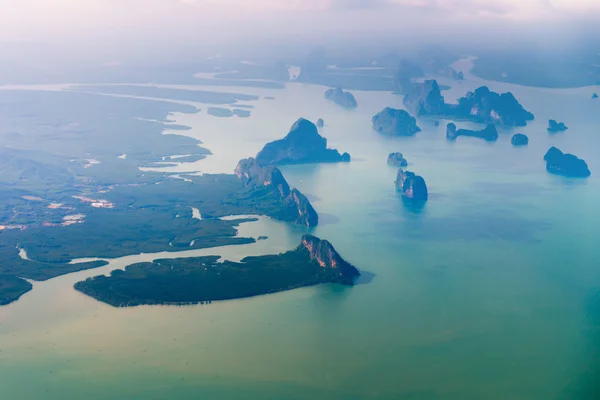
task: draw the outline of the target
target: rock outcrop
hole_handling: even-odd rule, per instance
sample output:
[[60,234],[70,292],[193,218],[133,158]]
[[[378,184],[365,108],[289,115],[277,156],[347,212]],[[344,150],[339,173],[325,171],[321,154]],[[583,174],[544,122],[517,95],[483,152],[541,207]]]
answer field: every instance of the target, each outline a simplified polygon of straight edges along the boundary
[[599,97],[597,93],[595,93],[592,95],[592,99],[598,99],[598,97]]
[[301,118],[295,122],[290,131],[285,138],[268,143],[264,147],[256,156],[256,160],[260,166],[286,165],[295,164],[318,163],[349,162],[351,157],[348,153],[340,154],[336,149],[327,149],[327,139],[323,137],[319,134],[316,126],[311,122],[305,119]]
[[458,129],[454,123],[448,123],[446,130],[446,136],[448,140],[455,140],[459,136],[475,137],[483,139],[487,141],[496,141],[498,138],[498,133],[496,127],[492,124],[488,124],[486,128],[478,131],[465,129]]
[[518,133],[514,135],[513,135],[511,139],[511,144],[514,146],[522,146],[527,145],[529,140],[527,136],[523,134]]
[[416,84],[404,100],[404,104],[411,113],[416,116],[437,116],[510,127],[519,126],[525,126],[527,122],[534,119],[534,115],[524,109],[510,92],[501,94],[490,91],[488,87],[483,86],[459,99],[456,105],[446,104],[436,80],[428,80],[421,84]]
[[591,173],[585,161],[571,154],[564,153],[555,147],[551,147],[545,155],[544,159],[546,162],[546,168],[548,172],[559,175],[570,177],[587,177],[591,175]]
[[404,198],[417,201],[426,201],[428,198],[428,190],[424,179],[420,176],[416,175],[412,172],[399,169],[395,183],[396,187],[402,194]]
[[547,131],[552,133],[555,132],[562,132],[567,130],[569,128],[563,123],[565,122],[558,122],[555,120],[551,119],[550,121],[549,119],[549,125],[547,129]]
[[408,164],[407,160],[404,158],[402,153],[398,152],[393,152],[395,153],[390,153],[387,159],[387,164],[396,167],[406,167]]
[[324,127],[324,120],[321,118],[319,118],[316,123],[316,125],[319,129],[320,128]]
[[357,268],[344,260],[334,248],[329,241],[320,239],[310,234],[307,234],[302,237],[302,241],[297,250],[306,249],[310,255],[310,259],[317,262],[323,269],[324,274],[331,275],[330,283],[338,283],[346,285],[354,285],[360,274]]
[[410,92],[405,97],[403,101],[407,109],[415,116],[432,116],[445,115],[448,111],[449,107],[445,103],[444,97],[441,94],[440,88],[436,80],[428,80],[423,83],[415,84]]
[[296,189],[290,189],[289,185],[278,168],[271,166],[262,166],[253,158],[241,159],[235,170],[235,174],[245,186],[255,189],[265,189],[277,193],[281,200],[281,206],[288,214],[293,216],[294,222],[301,225],[314,226],[318,225],[318,215],[306,197],[301,192]]
[[340,88],[338,87],[334,89],[332,88],[327,90],[324,95],[325,99],[330,100],[343,107],[349,109],[353,109],[358,106],[357,102],[354,96],[349,92],[345,92]]
[[457,105],[452,107],[452,114],[458,118],[462,118],[477,122],[489,124],[495,124],[508,127],[521,126],[525,126],[527,122],[534,119],[534,115],[525,109],[516,99],[513,94],[509,92],[500,94],[489,90],[485,85],[472,92],[468,92],[465,97],[460,98]]
[[396,136],[412,136],[421,131],[421,130],[416,123],[416,119],[404,110],[395,109],[387,107],[373,117],[372,122],[374,130],[382,134]]

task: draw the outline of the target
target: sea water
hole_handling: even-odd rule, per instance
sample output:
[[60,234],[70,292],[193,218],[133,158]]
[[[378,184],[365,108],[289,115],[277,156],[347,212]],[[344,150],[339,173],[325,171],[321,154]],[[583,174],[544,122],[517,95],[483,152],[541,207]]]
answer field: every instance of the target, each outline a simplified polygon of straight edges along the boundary
[[[514,399],[595,398],[594,356],[600,347],[593,302],[600,287],[600,206],[600,104],[589,99],[596,88],[560,90],[537,89],[484,81],[468,75],[466,82],[440,81],[453,87],[444,93],[448,102],[485,83],[497,91],[511,91],[537,119],[524,128],[501,132],[497,143],[461,137],[455,142],[445,141],[445,121],[419,120],[422,131],[413,137],[392,138],[379,135],[371,130],[371,117],[385,106],[402,108],[402,98],[387,93],[354,91],[360,107],[349,112],[323,99],[324,87],[291,83],[283,90],[248,88],[208,88],[259,95],[250,118],[216,118],[203,111],[196,114],[173,114],[170,118],[193,129],[176,132],[201,139],[214,154],[207,159],[164,169],[172,172],[231,173],[240,158],[252,156],[268,141],[283,137],[298,117],[326,120],[321,132],[330,146],[352,154],[352,163],[291,166],[281,168],[288,182],[307,195],[320,215],[321,225],[311,230],[263,218],[240,226],[240,236],[270,237],[255,244],[183,252],[180,256],[215,254],[231,259],[255,254],[276,253],[295,247],[305,231],[330,240],[346,260],[375,275],[370,283],[349,287],[323,285],[253,298],[182,307],[164,306],[113,308],[73,290],[72,285],[82,279],[166,254],[125,256],[98,270],[84,271],[38,283],[18,301],[0,309],[0,387],[2,399],[458,399]],[[400,151],[409,161],[408,169],[426,178],[431,197],[423,208],[407,206],[394,188],[395,169],[385,164],[388,153]],[[587,160],[593,175],[587,179],[572,179],[549,175],[542,158],[552,144]],[[565,121],[570,128],[566,133],[550,135],[545,130],[549,118]],[[529,147],[512,148],[509,137],[518,131],[530,136]],[[468,123],[458,123],[459,127],[478,127]]]

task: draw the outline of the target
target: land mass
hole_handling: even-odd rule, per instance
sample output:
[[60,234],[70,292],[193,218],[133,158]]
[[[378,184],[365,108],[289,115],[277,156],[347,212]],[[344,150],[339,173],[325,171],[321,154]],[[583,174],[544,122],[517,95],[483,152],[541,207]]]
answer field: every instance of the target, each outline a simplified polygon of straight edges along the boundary
[[250,158],[241,160],[235,170],[235,174],[245,187],[249,188],[253,198],[258,200],[270,197],[274,197],[279,199],[279,209],[282,216],[285,215],[285,220],[309,226],[314,226],[318,224],[318,215],[306,197],[297,189],[290,189],[289,185],[278,168],[271,166],[261,167],[255,158]]
[[496,141],[498,138],[498,133],[496,127],[492,124],[488,124],[487,127],[481,130],[458,129],[454,123],[448,123],[446,131],[446,136],[448,140],[456,140],[456,138],[460,136],[475,137],[483,139],[487,141]]
[[381,134],[393,136],[412,136],[421,131],[421,129],[417,126],[415,118],[410,115],[407,111],[403,110],[386,107],[372,118],[372,125],[374,130]]
[[156,260],[152,262],[133,264],[122,270],[113,271],[110,276],[98,276],[75,284],[74,288],[87,295],[116,307],[136,306],[147,304],[191,304],[248,297],[272,293],[325,283],[335,283],[352,286],[361,274],[356,268],[344,260],[329,242],[310,235],[304,235],[300,244],[296,249],[281,254],[247,257],[238,262],[226,261],[218,263],[218,256]]
[[325,99],[332,101],[338,105],[347,109],[355,109],[358,105],[356,99],[352,93],[343,91],[341,88],[338,87],[334,89],[332,88],[327,90],[324,95]]
[[337,150],[327,148],[327,139],[321,136],[318,132],[316,125],[304,118],[300,118],[294,123],[289,132],[284,138],[266,144],[262,150],[257,154],[256,159],[259,165],[264,166],[287,165],[294,164],[349,162],[351,158],[348,153],[340,154]]
[[17,300],[20,297],[32,289],[32,285],[24,279],[19,278],[15,276],[7,275],[0,275],[0,305],[5,305]]
[[388,165],[394,166],[397,167],[404,167],[408,166],[408,161],[404,158],[402,153],[399,152],[389,153],[387,160]]
[[[65,274],[107,264],[100,260],[136,254],[196,249],[255,242],[251,237],[238,237],[236,226],[253,218],[223,219],[219,217],[234,215],[264,215],[283,221],[312,226],[318,222],[318,216],[304,195],[289,187],[282,176],[278,186],[248,184],[234,174],[188,175],[185,180],[171,178],[168,173],[139,171],[143,167],[166,161],[196,160],[211,152],[201,147],[198,140],[178,135],[164,135],[163,130],[175,128],[167,118],[170,112],[198,112],[195,108],[172,103],[70,92],[4,92],[0,93],[0,136],[5,146],[0,146],[0,272],[5,283],[0,286],[0,297],[6,301],[16,301],[16,295],[29,286],[22,278],[41,281]],[[72,263],[76,258],[100,258],[92,262]],[[194,218],[192,207],[201,211],[202,219]],[[283,196],[279,190],[287,186],[288,194]],[[27,257],[22,257],[18,248],[26,250]]]
[[421,177],[410,171],[405,171],[400,168],[398,171],[395,183],[397,190],[401,192],[403,198],[416,201],[424,201],[428,200],[428,190],[424,178]]
[[591,173],[585,161],[572,154],[564,153],[556,147],[551,147],[545,155],[543,159],[547,162],[546,168],[548,172],[559,175],[570,177],[587,177],[591,175]]
[[511,139],[511,144],[514,146],[524,146],[528,144],[529,140],[528,136],[524,135],[526,134],[516,133],[518,134],[513,135]]
[[568,128],[565,124],[564,122],[558,122],[555,120],[551,119],[550,121],[549,119],[549,127],[548,125],[547,131],[552,133],[557,132],[562,132],[567,130]]
[[526,110],[522,106],[510,92],[500,94],[492,91],[487,86],[482,86],[458,99],[458,104],[446,104],[437,81],[433,80],[428,80],[421,84],[414,85],[413,89],[405,96],[404,103],[407,109],[414,115],[418,117],[425,116],[442,117],[488,124],[493,124],[507,127],[524,126],[534,118],[533,114]]

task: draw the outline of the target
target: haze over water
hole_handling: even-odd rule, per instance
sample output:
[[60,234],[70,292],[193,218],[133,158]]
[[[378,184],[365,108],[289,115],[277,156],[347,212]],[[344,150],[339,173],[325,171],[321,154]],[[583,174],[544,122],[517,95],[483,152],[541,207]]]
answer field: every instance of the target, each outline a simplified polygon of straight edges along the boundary
[[[534,399],[575,398],[572,393],[588,393],[595,385],[590,355],[600,344],[590,328],[590,302],[600,283],[599,224],[600,168],[597,106],[588,96],[599,88],[559,90],[529,88],[480,80],[468,75],[466,82],[443,82],[454,86],[443,93],[448,102],[485,83],[498,92],[511,91],[537,118],[529,126],[513,131],[502,131],[496,144],[464,137],[451,144],[445,140],[445,120],[436,128],[431,121],[418,121],[423,131],[410,138],[384,138],[371,130],[371,117],[385,106],[401,108],[402,97],[384,93],[353,91],[360,107],[349,112],[323,100],[323,87],[293,83],[282,90],[247,88],[208,89],[260,95],[250,118],[218,118],[208,115],[203,104],[199,114],[173,114],[176,123],[191,126],[192,130],[178,133],[199,138],[215,154],[200,162],[178,166],[174,171],[232,172],[238,159],[255,155],[265,142],[284,136],[297,118],[324,119],[329,146],[352,154],[352,163],[293,166],[281,168],[287,180],[309,197],[322,219],[313,234],[330,240],[347,261],[376,275],[371,282],[351,288],[325,285],[247,299],[184,307],[151,306],[117,309],[75,292],[73,282],[154,256],[130,256],[100,269],[76,273],[35,284],[33,290],[11,305],[0,308],[0,376],[3,398],[12,399],[283,399]],[[249,254],[274,253],[295,247],[305,230],[269,219],[241,225],[239,236],[270,237],[255,244],[189,252],[184,255],[217,254],[233,260]],[[394,186],[396,170],[385,165],[388,153],[400,150],[409,161],[409,169],[426,178],[431,198],[422,210],[405,207]],[[547,175],[542,157],[551,144],[587,160],[593,175],[585,181]],[[565,134],[549,135],[545,129],[548,118],[566,121],[570,128]],[[516,132],[526,133],[531,140],[527,148],[512,148],[509,137]]]

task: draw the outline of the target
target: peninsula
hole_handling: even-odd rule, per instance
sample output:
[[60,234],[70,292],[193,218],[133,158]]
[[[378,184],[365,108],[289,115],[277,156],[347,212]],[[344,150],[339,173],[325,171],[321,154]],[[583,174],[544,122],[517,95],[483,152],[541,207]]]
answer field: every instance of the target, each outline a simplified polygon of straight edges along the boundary
[[137,306],[147,304],[191,304],[248,297],[283,291],[325,283],[334,283],[352,286],[360,275],[358,270],[339,255],[330,242],[308,234],[303,236],[300,244],[294,249],[281,254],[247,257],[238,262],[227,261],[219,262],[219,256],[210,256],[190,258],[164,259],[130,265],[123,270],[113,271],[110,276],[98,276],[75,284],[75,289],[87,295],[116,307]]

